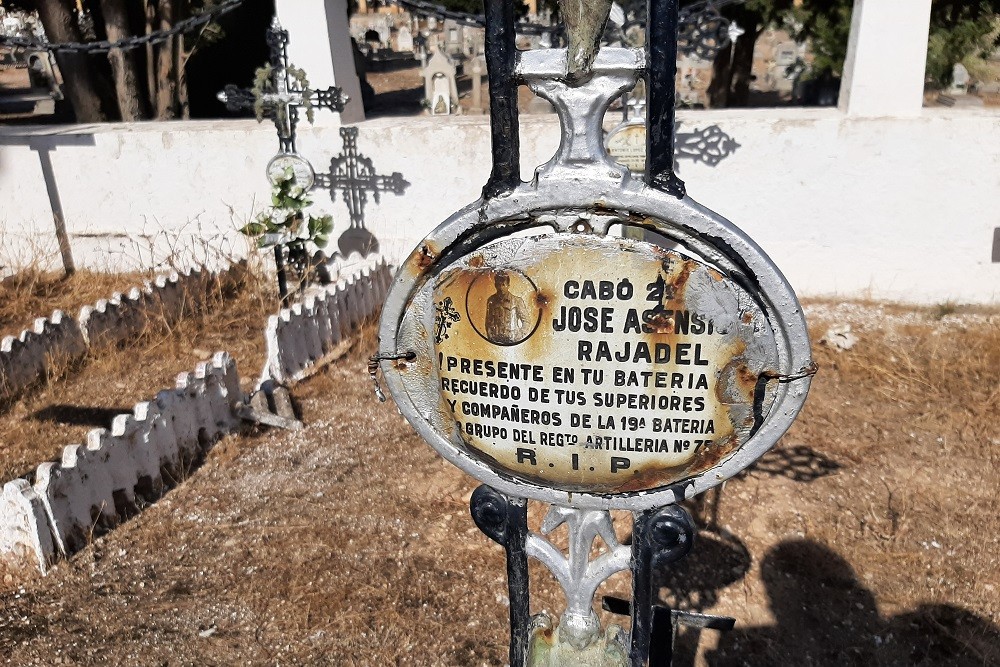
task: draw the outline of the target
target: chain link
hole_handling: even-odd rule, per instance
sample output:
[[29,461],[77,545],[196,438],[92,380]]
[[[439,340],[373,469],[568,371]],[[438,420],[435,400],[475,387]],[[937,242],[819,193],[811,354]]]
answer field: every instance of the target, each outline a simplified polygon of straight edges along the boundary
[[8,47],[21,48],[32,51],[47,51],[55,53],[103,53],[113,50],[129,50],[143,47],[149,44],[159,44],[174,36],[190,32],[239,7],[245,0],[225,0],[221,4],[193,17],[180,21],[167,29],[143,35],[124,38],[115,41],[103,40],[87,42],[48,43],[36,40],[17,37],[0,36],[0,47]]

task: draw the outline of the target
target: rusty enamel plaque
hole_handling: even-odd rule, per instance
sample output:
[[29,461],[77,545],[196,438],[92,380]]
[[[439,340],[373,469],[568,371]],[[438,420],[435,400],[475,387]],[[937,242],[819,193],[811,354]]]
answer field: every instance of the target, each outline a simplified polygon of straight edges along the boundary
[[[379,331],[378,366],[401,413],[442,457],[502,493],[582,509],[650,509],[691,497],[737,474],[770,449],[790,426],[805,400],[813,367],[806,327],[795,293],[760,247],[731,222],[691,200],[647,185],[622,165],[627,155],[612,159],[604,149],[601,123],[609,103],[633,85],[645,62],[642,52],[602,48],[591,79],[574,87],[560,78],[566,69],[555,50],[520,52],[518,76],[553,104],[561,119],[562,139],[557,153],[526,182],[462,208],[425,237],[402,264],[385,303]],[[639,150],[639,131],[612,136],[611,149]]]
[[453,433],[468,450],[490,465],[519,478],[558,489],[610,493],[653,489],[703,472],[740,447],[753,432],[755,383],[761,370],[776,365],[774,339],[760,310],[743,290],[706,265],[641,241],[552,234],[492,244],[466,257],[438,277],[432,289],[435,308],[434,350],[441,397],[436,427]]

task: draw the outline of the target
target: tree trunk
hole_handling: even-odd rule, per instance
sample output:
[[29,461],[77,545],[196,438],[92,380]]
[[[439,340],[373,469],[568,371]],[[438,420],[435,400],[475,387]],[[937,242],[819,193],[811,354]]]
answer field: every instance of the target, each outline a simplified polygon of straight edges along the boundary
[[732,43],[719,51],[713,63],[713,77],[707,92],[709,99],[709,109],[727,108],[732,75]]
[[[156,49],[156,79],[158,84],[156,99],[156,117],[161,120],[174,118],[178,117],[176,101],[176,81],[172,75],[174,66],[173,50],[175,41],[179,37],[173,36],[160,44]],[[165,30],[171,28],[175,15],[174,2],[170,0],[158,0],[158,30]]]
[[190,112],[188,94],[186,83],[185,65],[186,61],[184,49],[184,35],[179,35],[173,40],[172,49],[172,63],[173,81],[176,97],[176,108],[177,116],[183,119],[190,119]]
[[[64,87],[78,122],[88,123],[105,121],[106,117],[101,108],[101,99],[98,92],[96,79],[89,60],[92,56],[81,53],[64,53],[57,53],[55,57],[61,73]],[[82,41],[82,37],[69,0],[40,0],[37,4],[37,10],[47,37],[51,42]]]
[[[112,68],[119,111],[123,121],[134,121],[143,120],[149,117],[140,88],[140,78],[137,60],[133,51],[113,50],[108,55]],[[105,29],[109,40],[113,41],[130,36],[128,12],[123,0],[101,0],[101,12],[104,19]]]
[[762,31],[760,24],[755,24],[747,28],[747,32],[739,38],[733,46],[733,54],[731,68],[732,82],[730,88],[729,107],[746,107],[749,102],[749,89],[752,78],[753,59],[756,42]]
[[[157,47],[151,43],[147,43],[145,50],[146,79],[147,83],[147,107],[152,110],[156,110],[157,91],[158,89],[156,75],[156,51]],[[145,22],[145,33],[149,34],[155,31],[158,23],[157,18],[156,0],[144,0]]]

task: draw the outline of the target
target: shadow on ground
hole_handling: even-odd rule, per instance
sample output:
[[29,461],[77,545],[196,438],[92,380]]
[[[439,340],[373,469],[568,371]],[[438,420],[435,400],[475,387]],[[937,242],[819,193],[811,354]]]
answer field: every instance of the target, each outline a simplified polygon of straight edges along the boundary
[[[829,547],[806,539],[780,542],[768,551],[759,565],[771,612],[776,621],[773,625],[742,627],[738,618],[736,629],[720,635],[717,648],[704,657],[709,666],[820,665],[975,665],[1000,664],[1000,628],[980,616],[949,604],[922,604],[915,609],[895,616],[880,615],[874,594],[859,581],[851,564]],[[719,586],[740,580],[749,568],[749,556],[741,551],[731,536],[700,536],[690,557],[668,573],[661,573],[662,584],[670,589],[662,601],[680,609],[701,610],[714,603]],[[693,664],[699,638],[697,629],[681,629],[676,647],[675,664]]]
[[110,428],[112,421],[118,415],[131,413],[131,408],[109,408],[61,404],[47,406],[35,412],[31,416],[35,420],[80,426],[89,426],[97,428]]

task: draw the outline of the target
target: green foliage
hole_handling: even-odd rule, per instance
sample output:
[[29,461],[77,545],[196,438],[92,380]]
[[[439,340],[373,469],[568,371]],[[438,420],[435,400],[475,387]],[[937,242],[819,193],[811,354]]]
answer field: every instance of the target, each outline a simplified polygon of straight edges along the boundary
[[[259,122],[264,119],[266,111],[264,100],[264,95],[277,93],[273,80],[274,69],[269,62],[255,71],[254,83],[251,91],[254,97],[254,113]],[[287,69],[288,74],[292,81],[296,83],[302,92],[302,100],[301,107],[305,109],[306,118],[311,125],[314,121],[315,111],[310,96],[309,81],[304,70],[290,64]],[[274,108],[279,123],[283,126],[287,124],[287,109],[282,105]]]
[[[792,0],[748,0],[742,6],[738,5],[725,13],[732,16],[746,29],[752,32],[755,28],[771,26],[786,29],[797,42],[811,41],[814,57],[813,76],[826,73],[841,74],[846,55],[854,2],[850,0],[806,0],[797,8]],[[1000,45],[1000,0],[933,0],[927,60],[927,77],[942,87],[949,84],[954,63],[980,58]]]
[[273,187],[271,197],[272,207],[239,229],[243,234],[255,240],[258,247],[262,248],[280,245],[289,250],[291,254],[304,254],[307,242],[323,249],[328,243],[334,226],[332,216],[328,215],[307,215],[304,210],[313,204],[304,188],[296,184],[294,173],[291,168],[287,168],[282,177]]
[[956,63],[963,62],[970,66],[1000,45],[1000,0],[973,2],[950,0],[937,0],[932,5],[931,26],[928,47],[926,75],[928,79],[942,88],[951,83],[953,67]]
[[812,68],[812,76],[817,77],[827,74],[841,75],[846,56],[852,18],[853,0],[809,0],[800,7],[794,8],[790,15],[791,35],[799,42],[810,40],[814,57]]

